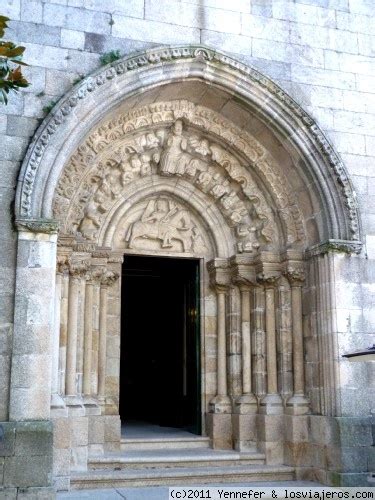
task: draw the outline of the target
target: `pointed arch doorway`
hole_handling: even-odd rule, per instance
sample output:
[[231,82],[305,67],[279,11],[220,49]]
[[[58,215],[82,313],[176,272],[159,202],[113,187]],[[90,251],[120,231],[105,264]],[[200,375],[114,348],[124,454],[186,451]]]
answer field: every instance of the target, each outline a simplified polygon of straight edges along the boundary
[[126,435],[127,426],[144,430],[152,426],[185,430],[195,434],[201,435],[201,365],[200,314],[199,310],[200,296],[200,260],[196,259],[130,255],[125,255],[122,269],[121,318],[120,401],[120,415]]

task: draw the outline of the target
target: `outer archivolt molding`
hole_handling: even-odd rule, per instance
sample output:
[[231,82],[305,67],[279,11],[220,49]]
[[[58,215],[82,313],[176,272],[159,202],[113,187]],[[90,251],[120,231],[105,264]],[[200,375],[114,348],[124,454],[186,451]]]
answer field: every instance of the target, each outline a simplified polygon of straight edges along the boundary
[[149,66],[158,65],[172,61],[186,60],[199,61],[214,67],[219,65],[226,67],[253,86],[259,86],[266,90],[272,97],[273,101],[285,110],[289,111],[289,115],[302,122],[304,128],[308,130],[310,139],[320,151],[326,163],[331,169],[337,182],[341,187],[350,233],[348,237],[352,240],[360,240],[360,229],[358,209],[356,198],[344,166],[323,133],[311,117],[275,83],[254,69],[243,64],[220,52],[198,45],[167,47],[151,50],[138,55],[126,58],[98,71],[73,88],[71,92],[60,101],[52,113],[44,122],[35,137],[30,147],[22,168],[23,180],[17,192],[16,216],[19,218],[36,216],[32,212],[32,197],[35,178],[45,150],[51,137],[70,114],[81,100],[85,99],[87,95],[94,93],[109,80],[114,80],[124,74]]

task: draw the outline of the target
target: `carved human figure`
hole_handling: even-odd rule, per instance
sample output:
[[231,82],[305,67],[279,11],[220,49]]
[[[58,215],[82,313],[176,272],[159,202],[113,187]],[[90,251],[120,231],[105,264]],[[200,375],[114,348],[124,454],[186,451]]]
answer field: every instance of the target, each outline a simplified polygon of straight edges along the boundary
[[183,127],[182,120],[176,120],[173,126],[173,129],[167,140],[167,144],[160,161],[160,172],[165,175],[173,175],[178,170],[181,175],[182,165],[178,166],[180,162],[186,165],[186,158],[184,154],[187,147],[187,139],[182,135]]
[[141,156],[141,163],[140,172],[142,177],[146,176],[151,175],[152,171],[151,166],[151,159],[149,155],[144,154],[142,155]]
[[219,198],[230,191],[229,185],[229,181],[227,180],[221,179],[223,178],[219,175],[221,174],[217,174],[213,177],[218,183],[214,185],[210,191],[211,194],[217,199]]
[[202,171],[206,168],[207,168],[206,164],[200,160],[196,158],[192,158],[188,163],[186,166],[185,171],[185,175],[186,175],[191,178],[194,178],[197,172],[198,171]]
[[238,250],[240,253],[245,252],[252,252],[259,248],[260,245],[257,238],[257,230],[256,226],[251,226],[242,224],[237,227],[237,234],[239,238],[237,245]]
[[201,188],[203,191],[207,191],[213,177],[212,175],[212,171],[210,168],[206,171],[202,171],[199,175],[197,179],[197,183]]
[[189,142],[192,147],[195,151],[197,153],[203,156],[208,156],[211,152],[209,143],[207,139],[204,139],[200,140],[197,136],[194,136],[190,137]]
[[159,147],[159,140],[156,136],[154,132],[149,132],[151,133],[146,134],[146,147],[147,149],[151,149]]

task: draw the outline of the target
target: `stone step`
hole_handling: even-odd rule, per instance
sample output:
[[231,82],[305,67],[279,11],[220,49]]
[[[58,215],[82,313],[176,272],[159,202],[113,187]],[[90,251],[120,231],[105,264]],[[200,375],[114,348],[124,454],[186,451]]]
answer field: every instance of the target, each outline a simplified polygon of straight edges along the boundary
[[192,485],[233,483],[240,482],[245,483],[259,481],[290,481],[295,479],[294,469],[286,466],[269,466],[261,465],[222,467],[207,467],[203,465],[198,468],[181,467],[171,468],[140,469],[108,470],[93,470],[86,472],[77,472],[72,474],[70,484],[72,489],[109,488],[114,488],[147,486]]
[[190,437],[172,438],[162,437],[164,438],[121,438],[121,451],[139,451],[144,450],[167,449],[186,449],[209,448],[210,442],[209,437],[195,436]]
[[255,464],[260,465],[264,464],[265,459],[265,455],[255,452],[239,452],[232,450],[215,450],[206,448],[188,449],[178,449],[131,451],[124,452],[120,454],[107,454],[103,456],[91,457],[88,463],[89,469],[93,470],[104,469],[110,469],[114,470],[135,468],[133,469],[163,467],[187,467],[192,468],[205,466],[214,467],[251,465]]

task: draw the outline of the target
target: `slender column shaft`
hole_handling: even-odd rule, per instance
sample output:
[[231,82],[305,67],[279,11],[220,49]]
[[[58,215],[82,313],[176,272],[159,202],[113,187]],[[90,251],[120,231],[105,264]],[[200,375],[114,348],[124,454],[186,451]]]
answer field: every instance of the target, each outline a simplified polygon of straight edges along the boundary
[[267,359],[267,394],[277,394],[277,372],[276,349],[276,338],[275,315],[275,308],[274,287],[266,287],[265,293],[266,301],[266,337]]
[[240,287],[241,295],[241,315],[242,337],[242,376],[243,394],[250,394],[252,391],[251,348],[250,321],[250,289],[247,287]]
[[293,395],[288,399],[286,407],[286,412],[292,414],[301,415],[309,412],[309,403],[304,394],[304,369],[303,346],[302,302],[302,284],[305,278],[303,269],[291,269],[286,273],[291,285],[292,322],[293,346]]
[[62,275],[62,290],[60,314],[60,327],[59,350],[60,350],[59,357],[59,389],[61,395],[65,394],[66,370],[67,337],[68,325],[68,308],[69,286],[69,274]]
[[62,276],[59,272],[56,276],[55,296],[55,300],[54,315],[55,313],[54,331],[52,351],[52,386],[51,388],[52,394],[58,394],[59,390],[59,346],[60,324],[61,297],[62,291]]
[[69,284],[68,313],[68,328],[67,349],[66,372],[66,395],[76,395],[77,392],[76,383],[77,353],[78,320],[78,298],[80,283],[80,279],[75,276],[71,276]]
[[107,309],[107,286],[102,284],[100,291],[100,302],[99,325],[99,342],[98,365],[98,396],[104,399],[105,395],[105,385],[106,363],[106,351]]
[[92,341],[93,319],[93,293],[94,285],[92,281],[88,281],[86,285],[85,303],[84,320],[84,349],[83,372],[83,395],[91,395],[91,377],[92,355]]
[[292,286],[291,292],[292,294],[292,319],[293,341],[293,358],[294,374],[293,378],[294,384],[294,394],[304,394],[304,373],[303,350],[303,341],[302,318],[302,307],[301,286]]
[[217,373],[217,388],[218,395],[223,396],[227,396],[227,384],[226,361],[226,344],[225,321],[225,291],[219,289],[217,293],[218,307],[217,326],[218,330],[217,334],[218,342],[218,350]]

